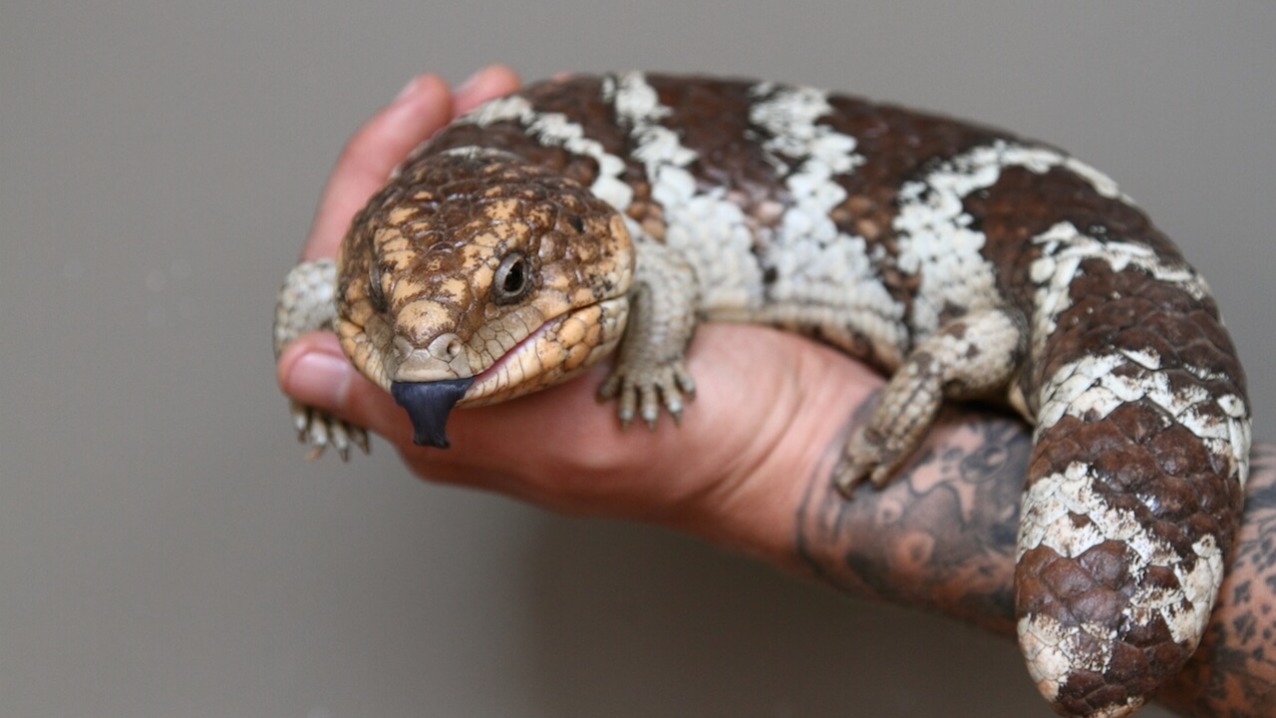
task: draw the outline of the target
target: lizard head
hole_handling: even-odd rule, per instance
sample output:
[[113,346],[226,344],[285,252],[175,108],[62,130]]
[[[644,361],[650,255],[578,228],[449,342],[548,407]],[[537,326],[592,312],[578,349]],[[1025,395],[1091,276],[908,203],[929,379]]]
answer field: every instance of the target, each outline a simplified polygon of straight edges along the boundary
[[623,333],[628,307],[626,295],[633,278],[634,252],[622,216],[578,182],[552,174],[505,152],[467,148],[430,155],[409,162],[357,217],[342,244],[339,261],[337,330],[345,352],[367,377],[392,393],[413,420],[416,443],[447,447],[444,426],[452,405],[477,406],[514,398],[564,380],[608,354]]

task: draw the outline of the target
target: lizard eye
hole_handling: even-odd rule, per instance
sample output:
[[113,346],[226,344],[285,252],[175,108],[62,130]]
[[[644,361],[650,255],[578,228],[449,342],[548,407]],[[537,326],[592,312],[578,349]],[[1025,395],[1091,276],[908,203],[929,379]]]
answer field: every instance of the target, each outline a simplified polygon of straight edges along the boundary
[[374,260],[371,264],[369,272],[368,297],[375,311],[379,313],[385,313],[388,309],[388,304],[385,297],[382,285],[382,274],[379,262]]
[[526,259],[521,253],[515,252],[504,257],[494,275],[493,293],[496,303],[503,304],[514,302],[526,295],[531,288],[532,284],[529,267]]

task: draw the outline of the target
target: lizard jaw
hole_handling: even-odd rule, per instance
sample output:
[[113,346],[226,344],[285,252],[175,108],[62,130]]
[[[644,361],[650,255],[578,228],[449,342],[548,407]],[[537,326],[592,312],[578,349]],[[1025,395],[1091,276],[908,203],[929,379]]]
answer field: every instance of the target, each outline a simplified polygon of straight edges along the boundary
[[[419,380],[397,380],[391,382],[390,391],[396,402],[407,411],[414,430],[413,441],[416,445],[447,448],[451,445],[446,434],[446,423],[451,411],[457,403],[463,400],[469,389],[477,382],[481,387],[485,380],[496,377],[499,384],[501,367],[511,358],[530,348],[534,354],[536,340],[545,333],[546,327],[558,323],[552,320],[519,342],[490,367],[479,374],[454,378]],[[400,373],[419,376],[452,373],[456,370],[431,357],[439,352],[400,352],[415,360],[407,368],[400,364]],[[450,344],[455,335],[447,334],[431,343],[431,349],[444,341]]]
[[543,323],[481,371],[473,374],[473,366],[460,350],[447,348],[459,346],[454,334],[445,334],[435,338],[426,350],[414,350],[407,344],[399,351],[398,378],[390,382],[389,388],[396,402],[406,410],[414,428],[414,443],[442,448],[450,446],[444,427],[454,406],[480,406],[514,398],[563,381],[609,354],[618,343],[626,322],[628,306],[625,296],[602,301],[555,317]]
[[628,317],[628,298],[623,296],[604,300],[566,312],[547,320],[475,375],[475,382],[460,403],[464,406],[483,406],[519,397],[565,381],[610,354],[619,342]]

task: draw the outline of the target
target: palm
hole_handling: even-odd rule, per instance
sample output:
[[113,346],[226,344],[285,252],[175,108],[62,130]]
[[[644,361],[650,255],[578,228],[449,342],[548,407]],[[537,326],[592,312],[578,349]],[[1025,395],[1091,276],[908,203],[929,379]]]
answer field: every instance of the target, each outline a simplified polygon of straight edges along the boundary
[[607,370],[602,366],[550,390],[499,405],[454,412],[448,427],[453,448],[441,450],[413,446],[407,417],[384,392],[366,381],[355,386],[355,405],[366,407],[373,429],[395,444],[412,470],[426,478],[501,490],[558,510],[631,517],[681,525],[725,523],[753,533],[754,512],[773,514],[776,501],[796,504],[805,481],[827,457],[825,450],[876,380],[866,370],[803,338],[757,327],[705,325],[693,343],[688,364],[699,385],[680,427],[664,415],[653,432],[640,425],[622,431],[611,403],[599,403],[594,395]]

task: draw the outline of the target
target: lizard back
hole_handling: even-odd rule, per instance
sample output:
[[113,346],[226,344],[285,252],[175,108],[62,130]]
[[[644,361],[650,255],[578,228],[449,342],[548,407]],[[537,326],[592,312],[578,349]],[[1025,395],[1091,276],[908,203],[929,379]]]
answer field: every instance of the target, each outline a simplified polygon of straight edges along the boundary
[[[1250,428],[1244,376],[1205,282],[1110,178],[1056,148],[989,128],[809,88],[761,82],[634,73],[553,80],[483,105],[416,150],[404,168],[467,148],[496,148],[588,188],[620,213],[636,245],[662,244],[686,258],[698,283],[697,313],[707,320],[763,322],[806,333],[890,372],[909,362],[928,366],[943,348],[954,365],[996,352],[1009,371],[991,388],[1037,426],[1021,516],[1016,584],[1020,640],[1039,688],[1062,712],[1078,715],[1124,715],[1182,665],[1200,640],[1237,525],[1247,467]],[[981,347],[974,318],[995,315],[1014,340]]]

